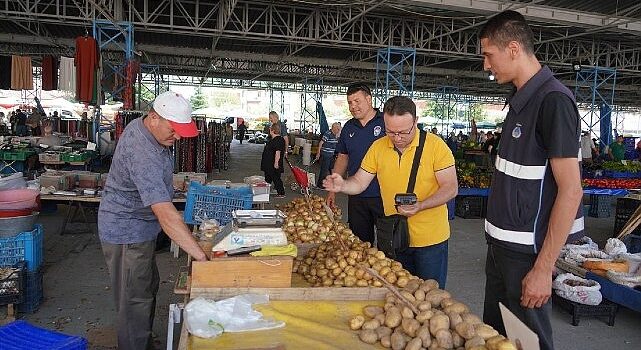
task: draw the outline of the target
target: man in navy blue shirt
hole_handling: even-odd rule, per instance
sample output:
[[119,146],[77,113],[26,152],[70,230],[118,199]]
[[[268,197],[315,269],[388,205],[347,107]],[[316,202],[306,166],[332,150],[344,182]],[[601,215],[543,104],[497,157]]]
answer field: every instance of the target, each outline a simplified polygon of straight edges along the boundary
[[[367,85],[360,83],[349,85],[346,93],[350,112],[353,118],[346,122],[342,130],[336,150],[337,157],[332,172],[344,176],[353,176],[361,166],[361,162],[372,143],[385,135],[385,129],[383,117],[383,113],[373,108],[371,92]],[[377,218],[384,215],[384,211],[378,182],[375,178],[361,194],[348,196],[348,221],[351,229],[362,241],[374,243],[374,227]],[[335,193],[330,192],[327,197],[327,203],[331,206],[335,206]]]

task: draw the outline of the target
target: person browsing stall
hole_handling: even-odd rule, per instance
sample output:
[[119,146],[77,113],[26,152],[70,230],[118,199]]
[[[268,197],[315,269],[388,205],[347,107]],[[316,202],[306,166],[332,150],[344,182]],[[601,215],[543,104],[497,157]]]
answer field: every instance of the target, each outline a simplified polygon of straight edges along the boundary
[[[448,242],[450,230],[446,203],[457,195],[458,189],[454,158],[451,151],[439,136],[419,131],[417,125],[416,107],[413,101],[406,97],[399,96],[388,99],[383,108],[386,136],[374,142],[367,152],[357,172],[345,180],[337,173],[328,176],[323,183],[328,191],[345,193],[355,195],[367,190],[368,187],[377,177],[384,206],[384,213],[388,216],[399,214],[407,218],[409,233],[409,245],[396,252],[396,259],[412,274],[424,279],[435,279],[443,289],[446,282],[448,259]],[[422,147],[422,152],[418,155],[414,187],[415,203],[398,205],[395,198],[397,194],[404,194],[407,190],[416,151]]]
[[511,84],[516,88],[508,99],[509,109],[503,127],[503,132],[488,200],[485,225],[486,239],[488,244],[485,270],[486,278],[483,320],[504,335],[505,331],[498,302],[503,304],[538,335],[541,350],[554,349],[550,319],[552,284],[555,263],[564,244],[582,237],[584,225],[581,202],[583,196],[580,173],[580,119],[573,93],[558,80],[547,66],[541,66],[534,53],[534,36],[523,16],[516,11],[506,11],[492,17],[479,34],[484,70],[492,72],[499,84]]
[[618,135],[616,138],[615,142],[613,142],[609,145],[608,150],[608,154],[611,160],[619,162],[625,158],[625,153],[624,138],[622,135]]
[[289,149],[289,139],[287,126],[282,122],[280,121],[278,113],[275,111],[270,111],[269,113],[269,117],[270,125],[277,125],[280,129],[279,135],[284,138],[285,144],[285,152],[284,157],[287,157],[287,152]]
[[264,173],[266,183],[273,183],[277,193],[276,198],[281,198],[285,197],[285,191],[281,176],[284,171],[283,160],[285,152],[285,143],[284,138],[280,135],[281,127],[277,124],[272,124],[269,128],[270,134],[270,138],[263,150],[261,161],[261,169]]
[[[383,113],[373,108],[371,91],[367,85],[359,83],[348,86],[347,91],[347,99],[350,113],[354,117],[346,122],[342,130],[336,149],[336,159],[332,171],[342,176],[353,176],[360,169],[363,158],[373,142],[385,136],[385,127],[383,119]],[[373,179],[367,188],[357,194],[348,195],[348,221],[350,229],[363,241],[374,243],[375,225],[377,218],[384,215],[383,205],[377,180]],[[335,193],[329,192],[326,199],[327,205],[335,207]]]
[[320,160],[320,170],[317,185],[318,187],[322,188],[322,181],[327,175],[331,173],[331,169],[334,167],[335,151],[341,130],[341,124],[337,122],[332,124],[331,129],[326,131],[322,136],[318,146],[318,151],[316,155],[316,160]]
[[183,137],[195,137],[199,133],[192,118],[190,103],[181,95],[168,90],[156,98],[146,117],[133,120],[125,129],[117,144],[98,212],[98,230],[103,252],[109,272],[116,305],[118,345],[118,350],[142,350],[152,347],[152,330],[159,279],[155,257],[156,239],[161,230],[197,261],[203,261],[209,258],[193,238],[182,217],[173,204],[173,168],[174,161],[170,147]]

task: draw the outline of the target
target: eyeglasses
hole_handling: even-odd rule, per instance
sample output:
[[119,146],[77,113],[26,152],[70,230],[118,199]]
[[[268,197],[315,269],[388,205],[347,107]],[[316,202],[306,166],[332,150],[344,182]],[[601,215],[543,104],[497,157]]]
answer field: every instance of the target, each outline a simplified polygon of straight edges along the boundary
[[400,137],[404,137],[410,135],[413,130],[415,124],[413,124],[411,128],[407,131],[396,132],[392,132],[386,129],[386,131],[385,131],[388,136]]

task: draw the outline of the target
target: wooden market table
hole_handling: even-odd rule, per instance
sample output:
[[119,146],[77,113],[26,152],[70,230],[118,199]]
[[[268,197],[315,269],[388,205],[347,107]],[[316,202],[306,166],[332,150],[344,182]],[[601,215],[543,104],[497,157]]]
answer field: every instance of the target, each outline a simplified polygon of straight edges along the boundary
[[[59,231],[60,236],[65,233],[67,225],[79,212],[86,226],[86,232],[93,233],[93,230],[87,217],[86,209],[96,209],[99,205],[101,200],[101,196],[87,195],[73,195],[49,194],[45,195],[41,195],[40,200],[43,202],[48,202],[58,204],[67,204],[67,210]],[[185,203],[186,200],[184,196],[174,197],[172,201],[174,203]]]
[[[99,205],[101,200],[101,196],[87,195],[65,195],[47,194],[45,195],[41,195],[40,200],[44,202],[48,202],[58,204],[66,204],[68,207],[60,229],[58,234],[62,235],[65,233],[67,225],[79,212],[86,226],[86,232],[93,233],[93,230],[87,217],[86,209],[96,209]],[[184,204],[186,201],[186,196],[182,195],[175,196],[172,201],[175,204]],[[269,203],[269,200],[259,200],[252,203],[262,209],[264,209],[265,204]]]
[[285,328],[241,333],[225,333],[213,339],[203,339],[190,335],[184,321],[181,328],[178,350],[216,349],[225,350],[241,349],[246,350],[265,350],[296,349],[300,348],[320,350],[327,349],[376,349],[381,347],[376,345],[368,345],[360,341],[356,332],[352,331],[347,327],[348,321],[352,316],[361,313],[362,308],[367,305],[382,305],[387,289],[372,287],[309,287],[299,274],[292,274],[292,288],[189,288],[189,278],[182,280],[182,285],[175,291],[191,293],[186,301],[198,297],[203,297],[218,300],[246,293],[267,294],[270,298],[269,304],[257,305],[256,309],[266,316],[286,322]]

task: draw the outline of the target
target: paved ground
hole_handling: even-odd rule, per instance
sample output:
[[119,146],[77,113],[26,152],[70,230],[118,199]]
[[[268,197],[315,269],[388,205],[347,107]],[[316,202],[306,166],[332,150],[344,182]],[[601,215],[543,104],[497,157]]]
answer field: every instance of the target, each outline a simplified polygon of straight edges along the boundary
[[[96,234],[78,233],[84,225],[71,223],[69,233],[60,237],[57,233],[62,220],[63,206],[57,212],[40,215],[40,221],[45,226],[45,252],[44,281],[45,301],[36,313],[21,316],[32,323],[67,333],[86,336],[92,340],[91,349],[113,349],[113,329],[115,314],[106,268]],[[482,229],[483,221],[457,218],[452,221],[452,237],[450,243],[449,273],[447,287],[457,298],[464,301],[477,313],[481,313],[483,296],[485,247]],[[554,338],[558,349],[639,349],[641,345],[641,334],[639,330],[640,314],[626,309],[619,310],[614,327],[608,327],[602,319],[583,318],[578,328],[571,325],[569,315],[555,308],[553,314]],[[158,262],[161,278],[154,331],[157,336],[159,349],[166,347],[168,304],[182,301],[181,297],[173,294],[173,286],[179,267],[185,265],[186,259],[184,254],[176,260],[168,251],[158,253]],[[262,146],[249,144],[242,145],[234,144],[232,151],[232,163],[229,170],[220,174],[215,174],[215,178],[237,180],[249,175],[259,174],[259,160]],[[601,244],[612,232],[613,218],[599,219],[587,218],[586,225],[588,234]],[[287,201],[295,196],[294,192],[288,191]],[[341,202],[344,207],[346,201],[342,198]]]

